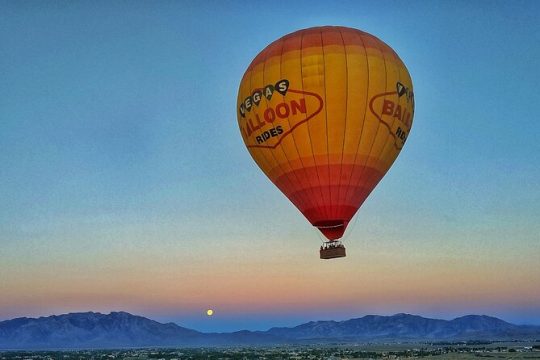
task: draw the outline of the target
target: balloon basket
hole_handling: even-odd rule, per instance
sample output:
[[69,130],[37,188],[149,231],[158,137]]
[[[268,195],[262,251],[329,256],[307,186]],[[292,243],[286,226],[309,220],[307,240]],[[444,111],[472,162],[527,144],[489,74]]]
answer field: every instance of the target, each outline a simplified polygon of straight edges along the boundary
[[330,242],[325,242],[322,247],[321,245],[320,252],[320,259],[331,259],[343,257],[346,257],[346,250],[344,246],[341,242],[337,241],[332,241]]

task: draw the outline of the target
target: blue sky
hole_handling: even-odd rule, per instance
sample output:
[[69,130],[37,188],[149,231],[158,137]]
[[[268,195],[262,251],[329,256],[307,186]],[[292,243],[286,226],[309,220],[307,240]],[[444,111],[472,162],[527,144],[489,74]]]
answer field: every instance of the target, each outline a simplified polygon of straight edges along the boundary
[[[479,311],[521,323],[540,323],[540,180],[540,129],[536,107],[540,102],[540,46],[539,3],[535,1],[422,1],[262,2],[165,2],[32,2],[2,1],[0,11],[0,293],[11,294],[0,301],[0,319],[82,310],[125,310],[164,320],[171,319],[201,330],[259,329],[321,318],[348,318],[370,313],[414,312],[428,316],[448,317]],[[344,25],[371,32],[395,49],[409,69],[415,88],[416,112],[410,137],[398,160],[361,210],[347,241],[352,251],[367,256],[336,267],[302,260],[318,248],[318,236],[293,206],[261,174],[244,147],[236,122],[236,91],[242,75],[252,58],[270,42],[294,30],[319,25]],[[343,282],[327,295],[328,302],[305,307],[290,301],[263,306],[243,301],[259,291],[245,273],[257,268],[275,291],[287,291],[322,272],[335,277],[375,277],[383,285],[378,299],[367,299],[352,280]],[[444,264],[439,279],[465,288],[449,293],[421,275],[432,264]],[[189,282],[212,288],[221,277],[243,296],[236,306],[228,303],[227,291],[205,292]],[[423,297],[407,298],[407,289],[390,291],[392,272],[396,281],[415,287]],[[282,289],[276,266],[294,271],[299,278]],[[208,307],[222,308],[211,322],[201,314]],[[368,256],[378,258],[384,269],[365,267]],[[472,294],[470,300],[453,301],[455,293]],[[297,296],[307,302],[320,294],[307,292]],[[331,305],[342,300],[340,312]]]

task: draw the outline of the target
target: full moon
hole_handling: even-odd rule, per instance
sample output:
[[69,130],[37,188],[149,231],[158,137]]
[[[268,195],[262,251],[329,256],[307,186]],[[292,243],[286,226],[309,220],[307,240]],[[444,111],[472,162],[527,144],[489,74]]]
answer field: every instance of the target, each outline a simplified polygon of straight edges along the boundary
[[208,309],[206,312],[206,313],[208,316],[212,316],[214,312],[212,309]]

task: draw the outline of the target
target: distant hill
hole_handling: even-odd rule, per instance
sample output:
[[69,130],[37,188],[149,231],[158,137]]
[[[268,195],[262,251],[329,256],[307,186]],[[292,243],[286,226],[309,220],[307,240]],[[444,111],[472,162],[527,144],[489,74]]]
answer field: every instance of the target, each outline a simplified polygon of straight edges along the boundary
[[62,315],[36,318],[19,318],[0,322],[0,349],[52,349],[142,347],[159,346],[223,346],[237,344],[255,345],[259,344],[264,345],[280,342],[274,335],[255,332],[241,331],[230,333],[203,333],[182,327],[172,323],[165,324],[139,316],[132,315],[126,312],[112,312],[108,315],[94,312],[72,313]]
[[397,314],[392,316],[382,316],[370,315],[360,318],[337,322],[333,321],[323,321],[311,322],[291,328],[272,328],[267,333],[280,337],[299,340],[314,339],[345,339],[351,341],[384,341],[449,340],[453,341],[462,340],[478,340],[487,339],[491,340],[506,339],[525,339],[538,338],[540,334],[540,327],[514,325],[499,319],[487,316],[471,315],[457,318],[450,321],[426,318],[419,316],[407,314]]
[[19,318],[0,322],[0,349],[61,349],[139,347],[162,346],[176,347],[192,346],[269,345],[303,343],[386,341],[422,341],[443,340],[448,341],[465,340],[540,339],[540,327],[532,326],[517,326],[493,317],[473,315],[464,316],[450,321],[433,319],[407,314],[398,314],[391,316],[381,316],[371,315],[345,321],[321,321],[311,322],[291,328],[273,328],[267,331],[241,331],[230,333],[204,333],[182,327],[172,323],[165,324],[142,317],[123,312],[113,312],[106,314],[88,312],[36,318]]
[[72,313],[63,315],[35,318],[21,318],[0,322],[0,348],[60,348],[97,347],[101,348],[110,347],[149,346],[173,343],[179,339],[183,339],[187,341],[195,340],[203,334],[196,331],[184,328],[172,323],[164,324],[142,317],[123,312],[112,312],[107,315],[91,312],[85,313]]

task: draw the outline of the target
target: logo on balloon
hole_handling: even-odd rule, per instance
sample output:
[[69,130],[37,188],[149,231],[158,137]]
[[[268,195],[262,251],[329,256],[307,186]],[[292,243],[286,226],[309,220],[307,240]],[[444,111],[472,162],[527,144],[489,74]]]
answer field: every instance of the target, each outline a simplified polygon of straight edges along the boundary
[[410,89],[398,81],[396,87],[396,91],[383,93],[373,96],[368,104],[371,112],[388,130],[393,137],[396,148],[400,150],[406,141],[409,132],[412,124],[412,119],[414,111],[414,94]]
[[316,93],[292,89],[287,79],[283,79],[273,84],[269,84],[254,90],[250,96],[246,97],[238,107],[238,111],[243,120],[240,124],[241,132],[248,148],[258,147],[263,148],[274,148],[297,127],[315,117],[323,109],[323,98]]

